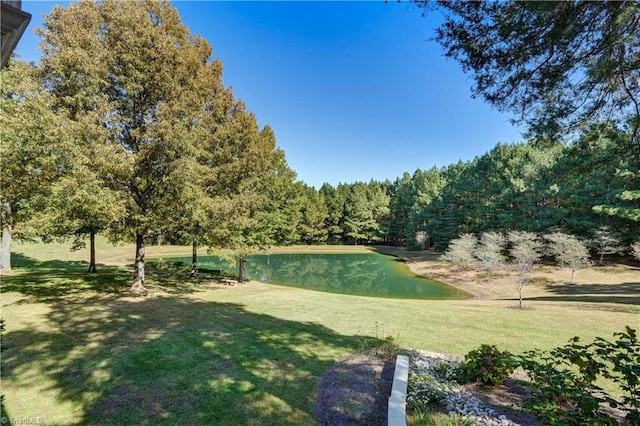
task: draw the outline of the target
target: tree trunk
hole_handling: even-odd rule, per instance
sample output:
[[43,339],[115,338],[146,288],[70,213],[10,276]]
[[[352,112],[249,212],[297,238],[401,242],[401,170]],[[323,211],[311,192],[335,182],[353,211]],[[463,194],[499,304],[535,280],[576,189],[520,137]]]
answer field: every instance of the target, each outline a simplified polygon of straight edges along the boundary
[[197,275],[197,245],[195,241],[192,244],[192,260],[190,277],[194,279]]
[[522,291],[520,288],[519,293],[519,309],[522,309],[522,299],[523,301],[522,295]]
[[134,293],[141,294],[146,294],[147,290],[144,285],[145,277],[145,246],[144,235],[140,234],[136,234],[136,253],[134,269],[134,281],[131,289]]
[[7,272],[11,272],[11,248],[12,230],[10,218],[11,214],[11,208],[9,203],[3,203],[0,207],[2,211],[0,215],[4,220],[2,222],[2,240],[0,248],[0,271],[7,273]]
[[95,245],[95,232],[91,231],[90,236],[90,262],[89,266],[88,273],[96,273],[96,266]]
[[239,271],[238,282],[240,283],[244,283],[245,273],[245,267],[246,259],[244,255],[241,255],[240,258],[239,267]]
[[573,284],[573,282],[575,271],[577,269],[573,268],[572,267],[572,272],[570,282],[570,284]]

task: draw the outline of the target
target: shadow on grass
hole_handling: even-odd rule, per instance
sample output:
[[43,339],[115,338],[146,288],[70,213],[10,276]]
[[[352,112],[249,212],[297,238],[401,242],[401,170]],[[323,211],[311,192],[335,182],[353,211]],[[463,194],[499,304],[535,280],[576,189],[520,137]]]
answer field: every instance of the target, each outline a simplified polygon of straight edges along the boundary
[[535,297],[527,298],[528,300],[551,301],[579,302],[596,303],[614,303],[640,305],[640,282],[625,282],[618,284],[586,284],[574,283],[550,284],[546,285],[546,289],[555,295],[542,297]]
[[[70,298],[77,297],[84,297],[90,292],[101,298],[111,298],[131,295],[130,290],[133,279],[133,270],[115,266],[97,265],[98,273],[87,273],[88,263],[80,261],[40,261],[18,253],[11,256],[14,263],[14,274],[2,276],[2,292],[17,292],[29,297],[26,302],[34,301],[47,303],[55,300],[60,297]],[[181,295],[212,288],[212,284],[218,282],[220,277],[212,273],[201,273],[197,279],[189,278],[188,273],[174,268],[156,267],[155,262],[150,262],[146,265],[145,272],[146,284],[151,292],[160,291],[171,294]]]
[[[338,358],[364,344],[372,346],[382,342],[370,337],[340,335],[317,323],[291,321],[249,311],[243,305],[203,301],[183,295],[159,296],[144,298],[121,297],[120,289],[129,286],[127,271],[105,267],[102,274],[81,275],[54,285],[46,282],[46,274],[38,276],[11,277],[8,287],[33,297],[50,308],[42,316],[30,318],[27,327],[5,333],[3,392],[7,396],[5,407],[18,416],[27,414],[10,394],[30,389],[34,392],[42,392],[42,383],[46,385],[42,401],[53,400],[55,404],[79,406],[75,424],[234,424],[253,425],[314,424],[314,402],[319,377]],[[53,412],[29,412],[28,417],[42,417],[47,424],[67,424],[74,414]],[[76,288],[98,288],[102,297],[81,297]],[[105,291],[101,285],[112,280],[116,292]],[[27,306],[5,308],[29,311]]]

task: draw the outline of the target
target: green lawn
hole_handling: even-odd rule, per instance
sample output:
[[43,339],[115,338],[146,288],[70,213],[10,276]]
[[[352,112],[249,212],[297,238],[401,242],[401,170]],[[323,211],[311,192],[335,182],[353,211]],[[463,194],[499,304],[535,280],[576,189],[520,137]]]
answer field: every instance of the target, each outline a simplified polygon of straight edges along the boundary
[[[7,322],[3,338],[2,392],[7,416],[17,418],[42,418],[46,424],[275,424],[314,424],[314,400],[319,377],[334,361],[392,335],[407,347],[462,354],[486,342],[516,352],[536,347],[545,349],[564,344],[573,335],[610,337],[626,325],[640,326],[637,306],[628,304],[528,301],[529,310],[512,309],[512,300],[423,301],[381,299],[330,294],[257,283],[227,288],[204,277],[192,282],[183,271],[147,270],[148,297],[132,297],[128,291],[132,275],[128,267],[99,265],[98,275],[86,275],[85,253],[71,253],[62,245],[15,245],[14,274],[2,277],[2,317]],[[131,247],[112,248],[101,242],[97,261],[115,265],[128,263]],[[151,256],[184,255],[190,248],[150,247]]]

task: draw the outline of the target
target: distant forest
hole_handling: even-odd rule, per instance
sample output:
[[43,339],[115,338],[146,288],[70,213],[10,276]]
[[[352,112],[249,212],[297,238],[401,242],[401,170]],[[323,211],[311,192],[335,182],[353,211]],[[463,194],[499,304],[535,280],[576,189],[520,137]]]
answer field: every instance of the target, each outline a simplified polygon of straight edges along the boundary
[[640,236],[640,201],[633,197],[634,170],[639,170],[630,151],[629,134],[610,124],[602,123],[593,126],[569,144],[530,141],[511,145],[499,144],[490,151],[469,161],[461,161],[443,168],[418,169],[412,174],[407,172],[394,180],[342,183],[335,187],[326,183],[318,190],[298,182],[296,196],[287,199],[283,211],[289,214],[288,220],[282,220],[279,244],[390,244],[415,249],[420,247],[415,235],[426,232],[427,246],[443,249],[460,234],[493,231],[525,230],[540,233],[561,231],[589,239],[598,228],[606,227],[625,243],[630,243]]

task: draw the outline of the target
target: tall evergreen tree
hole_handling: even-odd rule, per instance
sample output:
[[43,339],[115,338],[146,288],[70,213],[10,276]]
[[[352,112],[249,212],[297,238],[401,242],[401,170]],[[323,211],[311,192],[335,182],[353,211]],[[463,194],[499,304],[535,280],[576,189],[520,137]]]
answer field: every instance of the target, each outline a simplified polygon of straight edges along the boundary
[[[472,94],[482,97],[502,111],[513,112],[515,122],[524,122],[533,133],[549,136],[565,135],[586,124],[602,120],[613,119],[619,123],[629,122],[632,136],[629,142],[636,164],[640,166],[640,69],[637,65],[640,53],[640,5],[634,1],[608,1],[604,2],[570,1],[543,2],[529,1],[482,2],[450,1],[437,1],[447,14],[444,22],[437,30],[436,40],[444,47],[446,56],[457,60],[475,81]],[[420,6],[425,7],[433,3],[426,1],[414,1]]]
[[411,210],[415,202],[415,191],[412,176],[406,171],[402,177],[396,179],[393,183],[391,190],[390,208],[389,217],[390,223],[389,228],[390,242],[395,245],[404,245],[408,238],[411,240],[415,231],[410,224],[411,216]]
[[308,244],[322,244],[327,240],[328,232],[325,224],[328,214],[328,209],[321,194],[313,188],[299,182],[296,187],[300,188],[297,190],[301,206],[301,220],[298,226],[298,232],[301,242]]
[[429,170],[423,171],[419,169],[415,171],[412,177],[413,186],[416,192],[410,215],[410,219],[409,224],[405,227],[404,234],[408,239],[413,233],[420,232],[425,232],[425,244],[431,246],[432,236],[429,232],[431,221],[433,216],[430,207],[435,203],[441,195],[444,185],[444,181],[441,176],[440,171],[434,167]]

